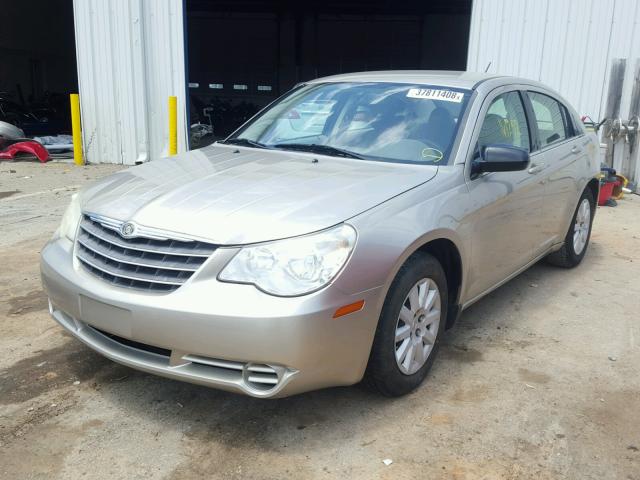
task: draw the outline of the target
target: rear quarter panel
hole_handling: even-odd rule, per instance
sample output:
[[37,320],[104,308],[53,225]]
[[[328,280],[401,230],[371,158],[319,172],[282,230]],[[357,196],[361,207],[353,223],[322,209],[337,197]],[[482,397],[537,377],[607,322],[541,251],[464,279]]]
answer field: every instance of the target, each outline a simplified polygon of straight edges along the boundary
[[[600,166],[602,161],[600,153],[600,145],[599,140],[595,133],[587,132],[583,138],[581,138],[580,143],[586,151],[582,161],[580,171],[575,175],[577,176],[578,194],[575,199],[573,206],[566,224],[567,229],[572,219],[573,214],[578,204],[581,195],[588,183],[600,174]],[[597,205],[597,197],[595,201]]]

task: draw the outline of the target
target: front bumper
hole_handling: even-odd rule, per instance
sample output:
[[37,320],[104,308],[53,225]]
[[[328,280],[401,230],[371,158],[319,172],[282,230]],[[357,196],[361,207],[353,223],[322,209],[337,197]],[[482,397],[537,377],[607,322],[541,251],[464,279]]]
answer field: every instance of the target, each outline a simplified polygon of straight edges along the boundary
[[[73,256],[74,245],[65,238],[52,241],[42,250],[41,271],[44,289],[49,297],[51,314],[63,327],[90,347],[114,361],[154,374],[259,397],[281,397],[319,388],[357,383],[364,374],[379,314],[381,287],[356,294],[346,294],[334,285],[312,294],[300,297],[284,298],[267,295],[252,286],[219,282],[216,275],[236,250],[219,248],[186,284],[171,293],[159,294],[112,286],[84,270]],[[337,308],[362,299],[366,302],[362,310],[336,319],[332,317]]]

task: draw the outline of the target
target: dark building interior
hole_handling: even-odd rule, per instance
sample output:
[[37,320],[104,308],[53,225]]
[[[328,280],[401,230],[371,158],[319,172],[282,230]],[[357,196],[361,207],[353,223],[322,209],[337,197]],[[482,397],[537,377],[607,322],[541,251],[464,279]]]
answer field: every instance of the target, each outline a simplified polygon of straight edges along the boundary
[[216,138],[225,136],[256,111],[301,81],[333,74],[369,70],[428,69],[465,70],[466,63],[472,0],[409,0],[405,1],[339,0],[274,1],[258,0],[186,0],[186,21],[191,122],[212,123]]
[[4,21],[0,30],[0,120],[19,126],[28,135],[47,135],[69,131],[69,93],[78,92],[73,10],[73,3],[69,0],[29,0],[25,1],[4,1],[0,9]]
[[[303,0],[185,0],[185,31],[190,124],[200,122],[214,130],[205,141],[191,142],[192,149],[227,135],[259,109],[302,81],[332,74],[368,70],[411,69],[465,69],[471,12],[471,0]],[[78,92],[74,31],[73,2],[69,0],[29,0],[21,2],[6,2],[1,11],[7,20],[0,31],[0,119],[21,126],[27,135],[42,135],[69,132],[69,93]]]

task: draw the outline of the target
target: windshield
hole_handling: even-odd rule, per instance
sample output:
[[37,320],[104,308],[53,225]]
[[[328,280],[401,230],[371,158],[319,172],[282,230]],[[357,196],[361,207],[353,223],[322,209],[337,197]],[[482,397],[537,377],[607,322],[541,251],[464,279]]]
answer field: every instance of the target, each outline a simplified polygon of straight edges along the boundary
[[286,150],[305,151],[336,156],[394,162],[429,164],[446,164],[461,118],[470,95],[470,91],[435,86],[372,82],[368,83],[345,82],[313,84],[294,90],[262,113],[229,138],[226,142],[261,148],[276,148]]

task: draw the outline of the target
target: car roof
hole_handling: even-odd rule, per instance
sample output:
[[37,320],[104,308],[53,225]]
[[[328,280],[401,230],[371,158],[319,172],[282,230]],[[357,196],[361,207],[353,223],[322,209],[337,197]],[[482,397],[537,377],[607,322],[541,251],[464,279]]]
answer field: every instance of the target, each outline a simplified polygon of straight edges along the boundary
[[516,83],[517,78],[508,76],[487,73],[464,71],[409,70],[396,70],[392,71],[374,71],[349,73],[330,76],[315,79],[303,83],[348,82],[384,82],[418,84],[429,84],[448,87],[467,89],[472,89],[478,84],[490,79],[504,78],[505,80],[510,79]]

